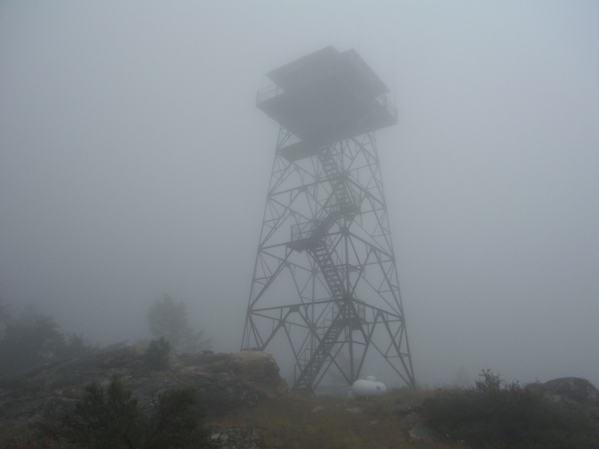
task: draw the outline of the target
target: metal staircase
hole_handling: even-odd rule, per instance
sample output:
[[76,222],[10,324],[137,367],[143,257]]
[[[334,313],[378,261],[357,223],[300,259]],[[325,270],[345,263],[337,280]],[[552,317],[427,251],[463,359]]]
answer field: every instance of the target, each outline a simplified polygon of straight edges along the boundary
[[325,243],[323,242],[322,246],[309,249],[310,253],[315,260],[322,272],[331,293],[333,299],[337,302],[342,301],[345,295],[345,289],[343,283],[343,279],[336,265],[335,265],[329,250]]
[[332,196],[335,205],[340,214],[344,216],[349,220],[357,213],[357,207],[353,192],[351,191],[349,183],[335,160],[330,147],[322,150],[318,156],[321,163],[332,188]]
[[324,364],[331,351],[347,324],[347,319],[345,318],[347,305],[345,304],[340,308],[336,318],[335,318],[327,329],[323,337],[316,348],[312,353],[310,358],[302,369],[295,383],[294,388],[309,388],[313,383],[318,373]]
[[319,211],[315,218],[309,222],[292,226],[291,235],[291,240],[288,245],[292,249],[299,251],[318,248],[324,246],[324,238],[336,222],[342,218],[348,222],[352,220],[359,210],[356,194],[352,191],[349,183],[335,160],[330,148],[325,148],[318,154],[327,179],[332,188],[331,193],[326,203]]
[[296,240],[292,244],[292,248],[300,251],[306,249],[315,261],[323,275],[334,302],[338,310],[315,349],[311,345],[306,348],[301,358],[305,363],[295,383],[295,388],[305,388],[313,385],[315,378],[326,361],[339,337],[348,324],[352,309],[349,305],[351,298],[344,285],[344,278],[334,261],[330,250],[325,240],[326,235],[335,223],[342,218],[349,222],[356,214],[358,209],[349,185],[335,160],[330,148],[325,148],[318,156],[328,180],[332,188],[328,201],[329,205],[321,209],[319,215],[313,220],[310,231],[303,235],[299,231],[295,233]]

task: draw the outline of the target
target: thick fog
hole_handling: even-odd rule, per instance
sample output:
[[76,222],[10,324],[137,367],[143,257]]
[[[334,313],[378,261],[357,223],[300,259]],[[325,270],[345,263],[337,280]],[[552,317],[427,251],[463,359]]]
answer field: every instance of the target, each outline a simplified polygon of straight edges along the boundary
[[256,90],[268,84],[265,73],[297,58],[332,44],[340,51],[355,48],[391,90],[399,109],[399,125],[378,132],[378,145],[416,379],[419,383],[433,385],[474,379],[486,367],[508,380],[543,381],[562,376],[586,377],[599,386],[599,4],[593,1],[413,2],[262,2],[48,2],[8,1],[0,5],[0,298],[18,308],[33,303],[41,313],[52,315],[64,331],[82,333],[89,341],[103,344],[149,338],[147,315],[151,302],[165,293],[188,304],[189,320],[212,337],[214,351],[239,351],[278,127],[255,107]]

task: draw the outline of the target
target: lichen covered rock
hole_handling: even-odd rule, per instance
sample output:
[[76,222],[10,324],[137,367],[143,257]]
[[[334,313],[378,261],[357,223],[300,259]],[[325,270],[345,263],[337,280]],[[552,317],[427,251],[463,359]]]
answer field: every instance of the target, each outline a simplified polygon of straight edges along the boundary
[[571,377],[566,377],[551,380],[542,384],[542,388],[546,395],[557,401],[562,401],[568,403],[574,403],[582,405],[599,406],[599,390],[589,381],[583,378]]

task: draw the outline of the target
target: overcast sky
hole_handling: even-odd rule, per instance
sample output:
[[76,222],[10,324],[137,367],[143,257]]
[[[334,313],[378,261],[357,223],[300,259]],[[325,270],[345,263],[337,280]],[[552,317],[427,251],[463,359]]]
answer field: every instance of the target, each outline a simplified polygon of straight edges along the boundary
[[83,333],[91,342],[133,341],[150,336],[145,316],[152,301],[166,293],[188,304],[190,321],[212,335],[214,351],[235,351],[239,349],[278,127],[255,107],[256,90],[268,84],[265,72],[331,44],[341,51],[354,47],[388,85],[400,111],[400,125],[378,132],[379,151],[415,373],[420,384],[450,383],[488,367],[508,380],[543,381],[562,376],[586,377],[599,386],[599,2],[593,1],[517,1],[338,1],[50,2],[8,1],[0,3],[0,297],[16,305],[37,304],[41,312],[54,316],[64,331]]

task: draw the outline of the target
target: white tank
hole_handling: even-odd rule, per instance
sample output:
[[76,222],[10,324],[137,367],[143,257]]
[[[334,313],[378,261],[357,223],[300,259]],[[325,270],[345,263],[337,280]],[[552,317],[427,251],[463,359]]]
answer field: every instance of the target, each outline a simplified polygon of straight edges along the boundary
[[360,379],[356,380],[352,386],[351,391],[355,398],[365,398],[379,396],[385,394],[387,390],[386,386],[382,382],[378,382],[374,376],[369,376],[364,379]]

